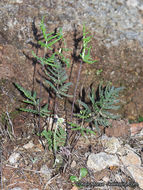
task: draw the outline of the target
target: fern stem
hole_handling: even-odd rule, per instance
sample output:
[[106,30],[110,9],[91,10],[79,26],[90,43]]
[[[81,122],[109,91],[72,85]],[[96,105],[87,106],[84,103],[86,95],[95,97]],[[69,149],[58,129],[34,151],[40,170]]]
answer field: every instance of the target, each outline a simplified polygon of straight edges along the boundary
[[[38,123],[38,132],[41,133],[41,129],[42,131],[40,122],[41,118],[40,113],[41,108],[41,104],[42,92],[42,78],[40,74],[41,81],[40,79],[40,88],[39,101],[38,110],[39,114]],[[45,59],[46,52],[46,48],[44,48],[44,56],[43,56]],[[42,69],[44,70],[44,65],[42,65]],[[47,42],[46,40],[46,44],[47,46]]]
[[57,146],[56,141],[57,127],[58,127],[56,123],[56,127],[54,131],[53,140],[53,153],[56,161]]
[[71,120],[72,120],[74,108],[74,106],[76,99],[76,94],[78,86],[79,81],[82,68],[83,62],[81,59],[78,73],[76,84],[74,91],[73,100],[72,107],[71,116]]

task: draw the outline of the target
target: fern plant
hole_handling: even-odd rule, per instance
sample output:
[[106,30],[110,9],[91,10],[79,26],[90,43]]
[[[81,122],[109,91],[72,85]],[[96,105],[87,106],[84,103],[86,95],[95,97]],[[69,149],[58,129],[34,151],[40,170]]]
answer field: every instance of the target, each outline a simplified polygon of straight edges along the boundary
[[[66,72],[66,68],[70,66],[69,60],[64,56],[64,52],[69,51],[69,49],[65,47],[65,42],[63,36],[62,30],[61,28],[55,32],[47,33],[46,28],[44,22],[44,18],[43,16],[40,26],[42,32],[43,38],[38,42],[44,49],[44,56],[40,57],[33,52],[33,55],[41,65],[45,75],[43,83],[48,85],[49,89],[55,94],[55,101],[54,114],[58,114],[56,111],[57,101],[60,99],[73,96],[68,94],[68,90],[72,84],[71,82],[67,82],[68,76]],[[77,131],[84,135],[89,133],[95,135],[96,133],[88,127],[85,127],[85,123],[93,123],[98,129],[100,124],[105,127],[109,125],[108,118],[114,119],[118,117],[109,111],[112,110],[116,110],[120,107],[117,106],[119,93],[123,88],[115,88],[108,85],[104,89],[100,83],[99,90],[99,100],[96,101],[94,89],[93,88],[89,96],[90,104],[84,103],[86,102],[78,101],[82,108],[76,116],[81,121],[77,124],[70,122],[71,130],[71,134],[73,131]],[[59,117],[56,124],[56,127],[51,130],[47,130],[39,131],[38,135],[45,137],[49,146],[49,149],[52,149],[55,157],[55,162],[56,164],[57,154],[58,150],[62,147],[64,147],[69,139],[67,135],[66,129],[62,127],[62,123],[60,123]],[[41,106],[41,97],[37,97],[36,92],[32,93],[31,91],[25,89],[20,85],[16,83],[15,85],[24,95],[26,99],[22,101],[32,107],[20,108],[21,111],[28,112],[35,114],[39,116],[39,124],[40,122],[40,117],[52,117],[51,113],[48,109],[48,104]],[[80,55],[80,65],[78,73],[77,80],[75,87],[71,113],[71,121],[73,113],[74,106],[76,99],[76,92],[77,90],[83,63],[91,64],[97,62],[91,58],[91,50],[92,46],[89,46],[92,37],[87,34],[86,30],[85,25],[83,25],[83,30],[82,47]],[[57,49],[55,49],[57,43],[64,43],[64,48],[61,47]],[[77,133],[73,133],[75,134],[74,138],[77,143],[76,134]]]
[[[71,97],[73,96],[67,94],[68,89],[72,83],[70,82],[66,82],[68,78],[68,75],[66,74],[66,70],[65,66],[69,66],[69,61],[63,54],[64,51],[68,51],[70,49],[65,48],[61,48],[57,51],[54,51],[54,47],[56,43],[60,41],[64,42],[62,31],[62,29],[60,29],[55,33],[56,32],[47,33],[46,28],[44,22],[44,18],[43,16],[40,27],[42,32],[42,34],[44,39],[38,42],[44,49],[49,51],[49,56],[51,53],[51,56],[47,57],[46,56],[42,57],[37,56],[34,52],[33,54],[34,56],[37,60],[42,66],[46,76],[45,79],[44,83],[47,83],[50,88],[54,91],[55,95],[55,108],[57,103],[57,99],[56,97],[60,98],[67,97]],[[15,85],[24,95],[27,99],[28,100],[23,100],[23,102],[34,107],[33,108],[20,108],[21,111],[28,112],[44,117],[51,116],[50,112],[48,109],[48,104],[44,105],[46,106],[41,107],[40,102],[41,102],[41,98],[37,98],[37,96],[36,92],[33,93],[25,89],[21,86],[19,84],[15,84]],[[65,129],[62,128],[58,120],[58,124],[57,124],[55,129],[51,131],[51,130],[45,131],[47,130],[43,130],[42,134],[37,134],[46,138],[50,149],[53,149],[56,158],[56,153],[59,147],[60,147],[64,146],[66,139],[66,133]]]
[[[124,87],[116,88],[108,84],[104,89],[101,83],[99,86],[99,100],[96,101],[95,95],[95,91],[93,88],[89,96],[90,101],[90,105],[86,104],[87,103],[80,101],[82,100],[78,100],[79,104],[81,105],[83,109],[79,112],[81,113],[75,114],[75,115],[83,121],[89,123],[93,123],[96,128],[98,131],[99,133],[99,125],[103,126],[105,127],[110,125],[109,120],[110,119],[115,119],[119,118],[119,115],[116,115],[111,112],[111,110],[118,110],[120,106],[118,105],[117,104],[121,101],[117,98],[119,97],[119,92],[124,89],[122,88]],[[75,128],[76,131],[79,128]]]
[[36,97],[38,96],[37,95],[35,91],[32,95],[32,92],[23,88],[22,86],[16,83],[15,84],[15,85],[19,91],[23,93],[26,99],[27,100],[23,100],[23,102],[29,105],[34,107],[33,109],[31,108],[19,108],[19,110],[26,112],[32,113],[38,115],[43,116],[41,117],[46,117],[50,115],[50,111],[48,109],[48,104],[47,104],[40,108],[40,111],[39,108],[39,103],[40,99]]
[[86,28],[84,23],[83,28],[83,34],[82,43],[82,47],[80,55],[81,58],[80,65],[78,72],[78,74],[76,83],[74,93],[73,101],[72,105],[71,118],[72,119],[74,109],[74,105],[76,100],[76,91],[77,93],[78,83],[80,78],[81,70],[82,72],[82,67],[83,63],[93,64],[93,63],[97,62],[97,60],[93,60],[91,56],[91,52],[90,54],[92,46],[89,46],[89,44],[92,38],[93,37],[88,35],[89,32],[86,32]]

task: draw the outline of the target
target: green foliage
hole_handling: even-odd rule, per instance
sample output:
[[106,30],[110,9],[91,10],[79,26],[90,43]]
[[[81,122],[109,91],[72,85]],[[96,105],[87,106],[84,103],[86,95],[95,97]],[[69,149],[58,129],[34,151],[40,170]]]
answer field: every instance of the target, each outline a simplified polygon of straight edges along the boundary
[[65,144],[67,135],[65,129],[64,130],[61,126],[57,126],[57,127],[53,133],[53,147],[55,152],[57,152],[58,148],[64,146]]
[[46,139],[50,150],[53,149],[55,153],[56,153],[60,146],[61,147],[65,145],[67,135],[66,130],[61,127],[62,126],[57,125],[56,127],[57,128],[52,131],[50,130],[46,131],[48,130],[43,130],[41,134],[40,135],[45,137]]
[[45,137],[45,138],[47,141],[49,148],[49,150],[52,150],[53,144],[53,139],[52,141],[53,137],[53,132],[50,130],[46,131],[48,130],[43,130],[41,134],[40,135]]
[[139,116],[138,118],[138,122],[143,122],[143,116]]
[[79,125],[75,123],[69,122],[69,124],[72,128],[70,129],[73,131],[79,131],[83,137],[84,135],[85,137],[85,132],[87,134],[91,134],[96,135],[96,134],[93,130],[86,128],[81,125]]
[[82,178],[87,177],[85,176],[89,173],[88,172],[86,168],[81,168],[80,171],[79,177],[72,175],[74,176],[70,176],[70,179],[72,183],[74,183],[79,182]]
[[72,183],[78,182],[79,180],[80,179],[76,176],[70,176],[70,179]]
[[[63,63],[67,65],[67,66],[71,65],[69,63],[69,59],[65,58],[64,54],[63,56],[63,51],[69,51],[69,49],[65,48],[60,48],[59,51],[52,53],[54,52],[50,52],[53,54],[49,57],[39,57],[33,53],[34,57],[39,61],[42,66],[47,66],[45,70],[44,70],[48,78],[46,81],[48,84],[54,91],[59,98],[66,97],[72,97],[65,92],[67,92],[69,87],[72,83],[70,82],[65,83],[68,78],[66,71],[62,64]],[[62,40],[65,44],[62,32],[62,29],[58,29],[60,30],[56,33],[55,32],[49,33],[46,32],[46,28],[44,22],[44,17],[43,17],[40,25],[44,39],[44,42],[40,41],[39,40],[39,44],[43,47],[48,49],[52,51],[54,46],[57,42],[61,40]]]
[[66,82],[66,81],[68,78],[68,76],[67,76],[65,68],[63,67],[61,61],[59,60],[55,57],[54,63],[55,63],[54,67],[48,67],[46,71],[45,69],[45,72],[48,77],[47,81],[46,79],[46,84],[47,82],[52,89],[53,89],[56,94],[56,96],[60,98],[65,97],[72,97],[72,96],[67,94],[67,93],[69,86],[73,83],[69,82]]
[[83,107],[83,111],[82,109],[79,114],[76,114],[77,117],[85,121],[85,122],[92,123],[95,125],[98,130],[99,130],[99,125],[101,125],[105,127],[110,125],[108,119],[116,119],[120,117],[118,116],[109,111],[112,110],[118,110],[120,106],[118,105],[117,104],[121,101],[117,98],[119,97],[119,92],[124,89],[122,87],[118,88],[108,85],[104,88],[103,89],[102,84],[100,84],[99,87],[99,100],[96,101],[95,96],[95,92],[93,88],[89,96],[90,101],[90,105],[87,105],[86,103],[79,100],[79,104]]
[[87,177],[85,176],[89,173],[88,172],[86,168],[82,168],[80,169],[80,173],[79,180],[80,180],[85,177]]
[[98,69],[96,72],[96,75],[98,76],[104,71],[102,69]]
[[86,28],[84,24],[83,27],[83,45],[82,49],[83,47],[81,54],[80,55],[82,59],[85,63],[91,64],[96,62],[98,60],[92,60],[90,53],[92,46],[88,47],[88,45],[92,38],[91,36],[87,36],[88,32],[86,32]]
[[61,61],[66,64],[66,65],[69,69],[70,65],[70,59],[65,57],[63,54],[63,52],[67,52],[71,50],[67,48],[60,48],[60,50],[55,54],[59,56]]
[[[33,53],[33,55],[42,66],[42,68],[45,74],[44,82],[48,85],[49,89],[53,91],[55,95],[55,100],[54,104],[56,109],[54,111],[58,110],[56,106],[58,106],[58,98],[72,97],[68,92],[69,88],[72,84],[71,82],[67,82],[68,78],[66,71],[66,67],[70,67],[70,61],[64,56],[64,52],[70,51],[69,49],[60,47],[58,50],[55,48],[57,43],[61,44],[65,43],[63,36],[62,30],[61,28],[55,32],[47,33],[46,28],[44,22],[44,18],[43,16],[40,26],[43,35],[43,39],[38,42],[44,49],[45,55],[44,57],[40,57]],[[90,104],[84,103],[86,102],[78,101],[82,108],[79,113],[76,114],[76,117],[81,121],[77,124],[70,122],[71,130],[80,132],[82,135],[89,134],[97,134],[86,126],[85,128],[85,123],[92,123],[98,128],[99,124],[105,127],[109,125],[108,119],[115,119],[118,117],[110,112],[110,110],[116,110],[120,107],[117,105],[119,102],[118,97],[120,91],[124,88],[115,88],[108,85],[104,89],[100,83],[99,90],[99,98],[97,101],[95,98],[95,92],[93,88],[89,96]],[[64,147],[67,139],[66,129],[62,128],[63,118],[58,118],[58,121],[53,126],[52,130],[43,130],[39,135],[44,137],[47,141],[50,150],[53,150],[55,157],[55,165],[56,163],[56,157],[58,161],[58,159],[56,154],[60,147]],[[32,92],[23,88],[23,87],[16,83],[15,85],[20,92],[22,92],[26,99],[22,101],[27,104],[31,108],[20,108],[21,111],[28,112],[44,117],[51,116],[48,108],[48,104],[41,106],[41,98],[37,97],[36,92]],[[77,82],[75,88],[72,110],[73,115],[74,106],[76,99],[76,92],[80,76],[82,65],[84,62],[90,64],[97,62],[91,58],[91,50],[92,46],[89,46],[92,37],[87,34],[85,25],[83,25],[83,41],[81,53],[80,52],[81,62],[80,67],[77,78]],[[71,176],[70,179],[73,182],[77,182],[83,178],[87,175],[87,171],[85,168],[81,168],[79,177]],[[97,71],[97,75],[101,75],[102,69]]]
[[40,99],[36,97],[38,96],[37,95],[35,91],[32,95],[32,92],[23,88],[23,87],[16,83],[15,84],[15,85],[20,92],[22,92],[27,99],[28,100],[23,100],[23,102],[34,107],[34,109],[28,108],[20,108],[19,110],[26,112],[32,113],[38,115],[42,116],[43,117],[49,116],[49,112],[50,112],[48,109],[48,104],[47,104],[39,109],[39,103]]
[[54,67],[54,62],[55,56],[58,56],[61,60],[62,61],[69,67],[70,65],[70,60],[63,55],[64,50],[66,52],[70,50],[67,48],[60,48],[59,51],[57,51],[53,53],[53,49],[55,46],[57,42],[62,41],[64,44],[65,46],[65,42],[63,37],[62,28],[58,28],[60,29],[56,32],[47,33],[46,28],[44,22],[44,18],[46,17],[43,17],[40,25],[41,30],[44,38],[44,42],[42,41],[37,42],[42,46],[40,47],[42,47],[46,48],[51,51],[51,54],[53,54],[49,57],[38,57],[33,51],[32,53],[35,58],[40,62],[40,64],[44,66],[45,65],[49,65],[53,67]]
[[51,50],[53,50],[53,47],[52,46],[60,40],[63,39],[62,29],[60,28],[58,32],[55,34],[55,32],[48,33],[46,32],[46,28],[44,22],[44,18],[46,17],[43,17],[41,22],[40,26],[45,42],[39,41],[39,44],[43,47],[47,48]]

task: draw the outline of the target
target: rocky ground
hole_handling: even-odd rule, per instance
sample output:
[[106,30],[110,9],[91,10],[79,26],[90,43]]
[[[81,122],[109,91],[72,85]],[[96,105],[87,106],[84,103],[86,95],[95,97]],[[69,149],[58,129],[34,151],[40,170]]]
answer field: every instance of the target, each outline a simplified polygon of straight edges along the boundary
[[[119,0],[115,1],[73,0],[68,1],[56,0],[1,0],[0,5],[0,100],[0,113],[1,147],[0,151],[1,165],[1,189],[25,190],[28,189],[34,190],[53,189],[76,189],[68,178],[72,175],[79,175],[80,168],[84,167],[88,169],[88,174],[83,181],[85,183],[83,189],[99,189],[99,187],[94,187],[96,181],[106,183],[102,189],[143,189],[143,130],[142,132],[143,124],[139,122],[143,115],[143,66],[142,62],[143,52],[143,4],[141,0],[129,0],[125,1]],[[91,83],[96,89],[101,81],[108,82],[117,87],[124,86],[125,88],[120,96],[121,102],[121,110],[120,108],[121,120],[112,122],[112,128],[108,128],[102,136],[91,136],[87,139],[81,137],[70,157],[70,162],[65,173],[60,173],[58,168],[53,168],[53,154],[46,148],[44,149],[37,136],[33,133],[35,125],[33,116],[29,114],[20,113],[15,109],[20,107],[22,97],[13,84],[15,82],[19,83],[30,90],[34,88],[39,94],[40,90],[39,85],[36,81],[39,77],[39,66],[33,61],[32,50],[39,55],[43,55],[43,51],[37,47],[37,41],[38,35],[41,35],[39,25],[43,15],[47,15],[45,20],[48,32],[52,31],[57,27],[62,27],[64,32],[66,44],[72,50],[68,55],[73,66],[72,71],[71,80],[75,85],[79,63],[74,59],[79,52],[81,47],[82,25],[84,22],[93,36],[92,44],[92,57],[98,61],[93,65],[88,66],[84,64],[79,85],[79,92],[84,88],[86,92]],[[138,183],[139,186],[131,187],[124,187],[125,183]],[[42,88],[42,93],[43,99],[47,99],[47,92]],[[118,182],[117,186],[107,186],[107,182]],[[69,113],[71,109],[71,104],[67,104],[67,109]],[[8,126],[13,128],[12,135],[9,133]],[[59,114],[60,117],[66,117],[62,110]],[[74,86],[69,90],[73,93]]]
[[[134,125],[135,124],[125,124],[124,120],[119,122],[115,122],[112,129],[117,132],[113,134],[110,131],[110,137],[108,137],[108,131],[107,129],[106,134],[99,137],[95,136],[91,136],[88,138],[82,137],[76,145],[70,157],[70,164],[65,173],[60,173],[58,166],[53,169],[53,155],[48,149],[44,149],[40,142],[36,136],[16,139],[16,141],[12,141],[5,139],[1,144],[1,148],[3,155],[1,155],[2,171],[2,181],[3,189],[20,190],[26,189],[37,190],[41,190],[45,189],[50,190],[55,189],[69,189],[76,190],[78,188],[72,184],[69,178],[73,175],[79,176],[79,170],[82,168],[87,168],[89,174],[84,178],[82,180],[83,189],[125,189],[131,190],[135,189],[138,190],[143,189],[143,133],[143,125],[142,123]],[[124,134],[118,134],[120,127],[126,125],[130,131],[130,135],[123,129]],[[102,183],[103,185],[99,188],[98,185]],[[110,186],[106,185],[110,182]]]

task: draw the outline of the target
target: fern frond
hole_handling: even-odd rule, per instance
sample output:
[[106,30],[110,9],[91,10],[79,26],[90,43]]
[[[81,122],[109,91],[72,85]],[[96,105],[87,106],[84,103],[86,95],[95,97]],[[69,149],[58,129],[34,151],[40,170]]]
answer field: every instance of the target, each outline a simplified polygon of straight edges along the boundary
[[42,66],[47,65],[54,67],[56,66],[53,64],[53,57],[52,56],[49,58],[44,58],[37,56],[33,51],[32,54],[38,61]]
[[28,100],[23,100],[23,102],[29,104],[34,105],[36,104],[32,101]]
[[40,108],[40,116],[45,117],[49,116],[50,115],[50,111],[48,109],[48,104],[46,104],[46,105]]
[[91,49],[91,45],[89,48],[88,46],[89,42],[90,42],[92,37],[91,36],[87,36],[88,32],[86,32],[86,29],[84,24],[83,27],[83,48],[81,54],[80,52],[80,57],[81,57],[83,61],[89,64],[91,64],[97,62],[97,60],[93,60],[91,57],[90,53]]
[[60,28],[58,32],[55,34],[54,32],[50,33],[48,33],[46,32],[46,28],[44,22],[44,18],[46,17],[43,17],[41,22],[40,27],[41,28],[44,39],[46,42],[39,41],[38,43],[43,47],[47,48],[51,50],[53,49],[52,46],[60,40],[63,39],[62,29]]
[[15,85],[18,89],[19,91],[20,89],[21,93],[22,91],[26,98],[27,98],[33,101],[35,101],[35,96],[36,96],[34,93],[33,97],[31,91],[25,89],[21,86],[19,84],[15,83]]
[[83,127],[75,123],[69,122],[69,124],[72,128],[70,129],[73,131],[79,131],[83,137],[84,135],[85,137],[85,133],[88,134],[90,134],[88,133],[96,135],[96,133],[90,129],[86,128]]
[[74,97],[73,96],[60,91],[59,94],[56,95],[60,98],[62,98],[62,96],[72,98],[70,97]]
[[58,128],[58,129],[54,131],[53,138],[53,143],[54,151],[57,152],[58,148],[64,146],[66,141],[67,134],[65,130],[65,128],[64,130],[61,126],[57,126]]
[[19,108],[20,111],[32,113],[37,115],[38,113],[38,111],[36,110],[23,108]]
[[[70,85],[71,87],[72,83],[71,82],[67,82],[69,83],[66,83],[61,86],[60,85],[59,91],[62,92],[67,92]],[[63,80],[63,82],[64,82],[64,81]]]
[[95,91],[93,88],[90,95],[89,94],[89,98],[91,102],[91,106],[87,105],[85,102],[79,101],[78,100],[79,104],[83,107],[83,110],[81,110],[80,114],[76,114],[77,117],[80,118],[84,119],[85,122],[93,122],[97,129],[99,125],[105,126],[103,127],[109,126],[108,118],[109,119],[115,119],[119,118],[119,115],[116,115],[109,111],[113,110],[117,110],[121,107],[119,105],[115,105],[121,101],[118,99],[117,99],[119,96],[119,92],[125,88],[122,87],[118,88],[112,87],[114,86],[107,85],[106,88],[103,88],[101,83],[99,86],[99,99],[100,100],[96,101],[95,96]]
[[39,107],[40,99],[36,97],[36,93],[35,91],[32,96],[32,93],[32,92],[25,89],[21,86],[19,84],[15,83],[15,85],[18,89],[19,91],[23,92],[25,96],[27,99],[28,100],[23,100],[23,102],[28,104],[34,106],[34,109],[26,108],[19,108],[19,110],[26,112],[32,113],[38,115],[42,116],[43,117],[49,116],[50,111],[48,109],[48,104],[47,104],[39,109]]
[[58,92],[55,86],[53,86],[55,85],[51,83],[53,82],[51,82],[47,80],[46,79],[46,83],[50,84],[49,85],[56,93],[57,95]]
[[79,100],[78,101],[81,106],[84,106],[82,107],[90,113],[91,113],[91,110],[87,104]]
[[66,82],[66,81],[68,78],[68,76],[67,76],[65,68],[63,67],[61,61],[59,60],[55,57],[55,61],[54,62],[56,67],[51,67],[47,68],[47,70],[45,72],[46,76],[47,74],[48,79],[46,81],[49,85],[54,91],[59,98],[66,97],[72,97],[72,96],[67,94],[66,92],[67,92],[69,88],[72,83],[70,82]]
[[[55,83],[58,81],[56,76],[55,77],[52,75],[50,75],[50,73],[46,71],[45,73],[50,79],[51,80]],[[56,75],[58,76],[56,72],[55,75]]]
[[42,130],[41,136],[44,136],[46,138],[49,148],[48,146],[49,150],[52,150],[53,144],[53,138],[52,140],[53,136],[53,132],[49,130],[47,131],[48,130],[44,130],[43,132]]

